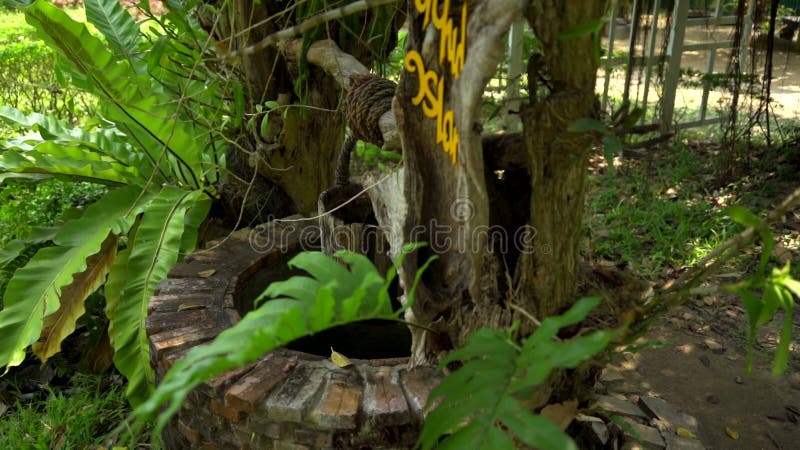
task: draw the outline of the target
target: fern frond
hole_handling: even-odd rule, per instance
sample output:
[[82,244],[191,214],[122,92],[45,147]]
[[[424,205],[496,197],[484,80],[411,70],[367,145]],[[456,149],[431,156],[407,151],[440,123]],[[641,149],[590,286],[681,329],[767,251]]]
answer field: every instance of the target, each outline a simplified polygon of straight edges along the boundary
[[427,409],[441,398],[441,403],[427,416],[420,440],[421,449],[514,449],[516,440],[535,448],[559,450],[577,449],[573,441],[552,422],[527,410],[517,398],[525,390],[545,381],[552,371],[559,368],[574,368],[581,362],[603,350],[618,333],[614,331],[597,331],[589,335],[564,342],[553,339],[560,328],[579,322],[599,303],[600,298],[583,298],[563,315],[545,319],[539,328],[519,346],[512,339],[510,332],[487,328],[479,330],[470,337],[466,346],[450,353],[442,362],[442,367],[453,362],[462,362],[463,366],[443,379],[430,395]]

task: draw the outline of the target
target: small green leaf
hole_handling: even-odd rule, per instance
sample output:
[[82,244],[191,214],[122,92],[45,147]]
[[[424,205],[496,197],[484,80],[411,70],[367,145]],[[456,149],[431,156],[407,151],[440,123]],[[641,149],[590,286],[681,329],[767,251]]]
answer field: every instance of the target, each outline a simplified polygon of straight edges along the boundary
[[564,31],[559,34],[559,39],[564,40],[569,40],[584,36],[590,35],[598,32],[601,30],[605,23],[602,19],[598,18],[599,19],[590,19]]
[[754,228],[760,226],[763,221],[748,209],[742,206],[734,205],[727,208],[725,212],[730,218],[736,222],[745,226]]
[[267,101],[264,103],[266,107],[267,107],[271,110],[274,110],[280,108],[281,106],[278,102],[270,100],[271,101]]
[[594,131],[604,133],[608,132],[608,128],[605,124],[600,121],[596,119],[590,118],[580,118],[571,123],[568,127],[566,131],[573,132],[581,132]]
[[268,135],[269,121],[269,112],[267,112],[263,117],[260,124],[260,128],[259,132],[261,137],[265,137]]
[[613,167],[613,158],[618,155],[622,154],[623,146],[621,139],[615,135],[610,134],[603,136],[602,140],[604,153],[604,157],[608,163],[609,167]]

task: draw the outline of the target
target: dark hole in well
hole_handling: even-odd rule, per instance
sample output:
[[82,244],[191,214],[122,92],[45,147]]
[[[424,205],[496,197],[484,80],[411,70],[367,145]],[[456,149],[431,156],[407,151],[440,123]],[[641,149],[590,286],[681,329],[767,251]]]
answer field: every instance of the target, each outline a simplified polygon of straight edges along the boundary
[[[378,359],[410,356],[411,334],[404,324],[383,320],[370,320],[337,327],[295,341],[285,346],[290,349],[326,357],[330,356],[332,349],[350,358],[363,359]],[[253,302],[271,282],[285,280],[292,276],[307,275],[304,271],[288,268],[287,263],[297,252],[277,255],[264,263],[261,268],[250,273],[241,275],[234,296],[236,306],[242,317],[253,308]],[[393,294],[397,291],[396,279],[390,290]],[[399,303],[393,301],[394,307],[399,307]]]

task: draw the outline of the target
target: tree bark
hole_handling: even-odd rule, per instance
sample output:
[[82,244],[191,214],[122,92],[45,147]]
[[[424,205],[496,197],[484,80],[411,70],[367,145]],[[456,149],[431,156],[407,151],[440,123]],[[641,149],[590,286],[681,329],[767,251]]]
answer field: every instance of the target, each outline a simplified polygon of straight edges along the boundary
[[[464,343],[465,336],[482,326],[495,324],[503,314],[495,281],[499,276],[495,264],[484,264],[486,256],[491,254],[488,244],[489,209],[481,141],[480,103],[485,85],[493,75],[503,52],[504,36],[519,10],[519,1],[469,2],[465,24],[462,6],[468,2],[452,1],[448,12],[441,3],[438,10],[429,15],[417,10],[410,1],[405,66],[395,100],[395,114],[403,145],[404,175],[404,194],[408,209],[403,229],[405,242],[427,242],[428,246],[404,261],[401,277],[405,286],[410,287],[417,268],[429,257],[435,255],[439,258],[426,271],[418,287],[414,304],[408,314],[407,320],[424,324],[438,331],[436,335],[415,331],[413,357],[417,363],[433,360],[440,354]],[[463,43],[466,55],[462,69],[455,54],[440,55],[442,35],[450,36],[450,46]],[[433,24],[438,16],[451,23],[450,34]],[[444,152],[445,142],[457,141],[457,151]],[[448,110],[457,132],[448,127]],[[441,103],[438,117],[431,113],[437,103]],[[426,17],[433,17],[429,24]]]
[[532,102],[521,111],[532,181],[531,190],[531,204],[532,246],[523,253],[519,268],[520,290],[525,308],[540,319],[563,311],[576,300],[579,271],[581,228],[585,196],[585,180],[592,137],[585,133],[571,133],[566,129],[574,120],[597,116],[596,98],[594,94],[597,64],[592,35],[585,35],[568,39],[560,38],[561,34],[582,24],[601,18],[605,2],[597,0],[568,1],[564,0],[541,0],[533,2],[526,12],[526,17],[536,35],[540,40],[545,53],[529,63],[529,87],[535,91],[538,75],[547,73],[552,91],[543,96],[531,96]]
[[[344,134],[344,124],[339,101],[343,96],[344,88],[318,66],[299,64],[303,48],[294,54],[298,59],[291,60],[284,58],[278,47],[268,47],[253,54],[246,54],[241,59],[241,68],[246,87],[247,113],[256,116],[256,126],[240,144],[238,151],[246,153],[238,158],[282,190],[293,203],[295,211],[312,216],[316,212],[318,195],[333,184],[335,164]],[[248,47],[298,20],[282,1],[268,0],[257,2],[250,0],[234,0],[232,21],[226,30],[231,37],[226,41],[232,50]],[[374,58],[381,55],[384,49],[376,51],[374,35],[393,35],[400,23],[385,12],[394,10],[369,11],[347,20],[363,23],[361,29],[348,28],[345,34],[335,21],[323,26],[322,35],[329,35],[348,53],[356,56],[364,65],[369,66]],[[269,113],[269,124],[263,136],[260,125],[266,111],[258,113],[256,107],[267,101],[277,101],[282,107]],[[389,39],[380,42],[390,50],[393,45]],[[307,77],[296,86],[299,74]],[[282,15],[275,15],[275,11],[288,11]],[[304,92],[303,98],[298,98],[298,92]]]

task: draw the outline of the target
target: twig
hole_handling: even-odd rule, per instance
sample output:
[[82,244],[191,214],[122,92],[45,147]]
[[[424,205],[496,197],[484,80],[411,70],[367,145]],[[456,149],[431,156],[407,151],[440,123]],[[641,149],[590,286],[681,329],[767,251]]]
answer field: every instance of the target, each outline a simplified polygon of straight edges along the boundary
[[287,28],[269,35],[260,41],[250,46],[230,52],[223,56],[223,59],[230,60],[253,54],[281,41],[290,39],[300,35],[316,26],[329,21],[335,20],[376,7],[397,2],[397,0],[361,0],[323,13],[310,18],[293,27]]
[[711,273],[715,272],[723,264],[737,254],[759,234],[781,219],[791,210],[800,203],[800,187],[789,195],[775,208],[769,214],[757,227],[750,227],[723,243],[677,278],[668,282],[661,288],[658,296],[661,300],[658,305],[676,306],[682,303],[696,285]]

